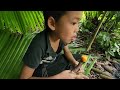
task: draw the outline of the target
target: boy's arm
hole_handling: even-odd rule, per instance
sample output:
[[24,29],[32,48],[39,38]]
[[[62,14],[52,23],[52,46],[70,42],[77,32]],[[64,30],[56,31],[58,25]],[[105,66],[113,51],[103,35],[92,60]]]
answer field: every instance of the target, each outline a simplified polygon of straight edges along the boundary
[[78,63],[80,62],[76,61],[68,47],[68,46],[67,44],[64,48],[64,54],[67,59],[75,66],[79,64]]
[[32,77],[33,73],[35,69],[31,68],[26,65],[24,65],[20,76],[20,79],[82,79],[87,77],[84,75],[77,75],[76,73],[72,72],[70,71],[72,70],[66,70],[60,73],[53,76],[47,77]]
[[32,76],[34,72],[35,69],[28,67],[30,66],[24,65],[22,71],[21,72],[20,79],[56,79],[60,78],[59,75],[55,75],[50,77],[34,77]]
[[55,79],[60,78],[59,75],[55,75],[50,77],[34,77],[32,76],[35,69],[28,67],[30,66],[24,65],[22,71],[21,72],[20,79],[51,79],[55,78],[53,79],[57,78]]

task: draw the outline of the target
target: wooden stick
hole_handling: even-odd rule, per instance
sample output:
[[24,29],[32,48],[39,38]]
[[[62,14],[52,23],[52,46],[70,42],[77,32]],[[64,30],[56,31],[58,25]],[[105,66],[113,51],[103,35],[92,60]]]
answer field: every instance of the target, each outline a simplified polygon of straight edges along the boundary
[[103,73],[104,72],[98,69],[93,67],[92,70],[100,74],[101,74]]
[[119,64],[120,63],[114,60],[112,62],[110,59],[110,62],[115,64]]
[[100,73],[100,77],[104,79],[115,79],[107,75],[101,74]]
[[103,74],[108,76],[106,73],[98,69],[93,67],[92,70],[100,74]]
[[115,79],[113,77],[109,76],[104,72],[98,69],[93,67],[92,70],[98,73],[99,73],[99,74],[101,78],[110,79]]
[[113,71],[111,69],[104,65],[101,65],[103,68],[112,74],[113,74]]

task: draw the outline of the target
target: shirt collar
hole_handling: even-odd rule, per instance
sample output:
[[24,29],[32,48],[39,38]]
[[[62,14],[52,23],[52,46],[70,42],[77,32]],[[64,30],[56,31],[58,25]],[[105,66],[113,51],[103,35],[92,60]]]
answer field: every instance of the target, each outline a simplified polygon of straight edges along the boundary
[[[46,53],[50,53],[49,54],[51,53],[56,54],[53,50],[51,46],[49,38],[49,34],[47,30],[45,34],[46,38],[47,49]],[[64,44],[63,43],[60,39],[60,41],[62,44],[62,48],[66,45]]]
[[46,38],[47,50],[46,52],[50,54],[51,53],[55,53],[53,51],[50,43],[48,31],[46,31],[46,36],[45,34]]

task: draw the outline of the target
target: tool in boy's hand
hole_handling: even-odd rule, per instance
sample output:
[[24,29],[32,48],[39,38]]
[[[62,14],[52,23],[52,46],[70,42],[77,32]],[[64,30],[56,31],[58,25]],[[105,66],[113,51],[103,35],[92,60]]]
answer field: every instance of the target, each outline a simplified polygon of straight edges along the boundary
[[81,61],[79,63],[72,71],[76,73],[79,71],[82,66],[82,64],[86,62],[88,58],[88,56],[86,55],[82,55],[81,57]]

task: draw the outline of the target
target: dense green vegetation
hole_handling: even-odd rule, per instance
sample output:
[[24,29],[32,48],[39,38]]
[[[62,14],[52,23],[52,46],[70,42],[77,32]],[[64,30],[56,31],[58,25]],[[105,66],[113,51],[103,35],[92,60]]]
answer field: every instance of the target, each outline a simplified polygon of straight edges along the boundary
[[[98,33],[94,42],[92,46],[96,46],[98,47],[94,47],[91,49],[95,49],[102,52],[106,54],[106,56],[117,57],[115,58],[120,58],[120,12],[118,11],[108,11],[106,16],[105,17]],[[84,41],[86,41],[86,44],[85,45],[87,46],[92,38],[97,29],[98,26],[101,21],[101,19],[103,15],[104,11],[94,11],[88,12],[90,11],[85,11],[84,14],[83,20],[82,20],[80,29],[80,33],[83,33],[80,35],[84,35],[83,38],[84,36]]]

